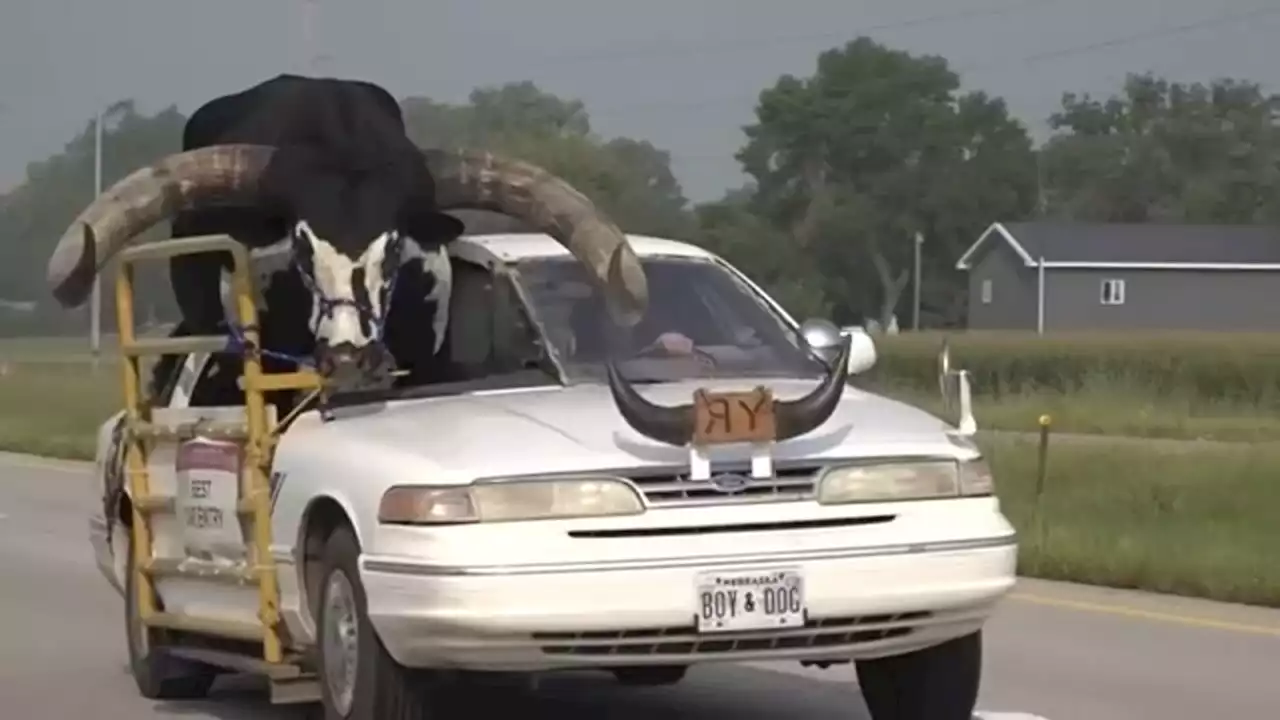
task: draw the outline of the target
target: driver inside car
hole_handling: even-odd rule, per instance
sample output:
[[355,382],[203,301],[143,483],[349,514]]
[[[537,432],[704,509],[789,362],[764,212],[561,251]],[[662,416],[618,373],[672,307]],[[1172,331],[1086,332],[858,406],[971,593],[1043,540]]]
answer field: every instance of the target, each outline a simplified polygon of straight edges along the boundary
[[[573,302],[568,318],[567,349],[570,357],[587,361],[600,360],[607,356],[605,329],[602,312],[598,302],[592,295]],[[630,357],[659,353],[670,356],[687,357],[695,355],[695,342],[688,336],[676,330],[666,330],[655,334],[643,321],[624,336],[623,346],[628,348]]]

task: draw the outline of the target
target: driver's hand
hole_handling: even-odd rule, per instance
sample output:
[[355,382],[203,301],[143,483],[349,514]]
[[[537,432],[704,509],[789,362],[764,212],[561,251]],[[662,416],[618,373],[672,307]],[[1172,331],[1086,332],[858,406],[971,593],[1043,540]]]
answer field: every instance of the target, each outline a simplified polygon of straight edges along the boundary
[[660,335],[657,339],[656,344],[666,352],[675,355],[689,355],[693,353],[694,347],[693,341],[689,338],[678,332],[668,332]]

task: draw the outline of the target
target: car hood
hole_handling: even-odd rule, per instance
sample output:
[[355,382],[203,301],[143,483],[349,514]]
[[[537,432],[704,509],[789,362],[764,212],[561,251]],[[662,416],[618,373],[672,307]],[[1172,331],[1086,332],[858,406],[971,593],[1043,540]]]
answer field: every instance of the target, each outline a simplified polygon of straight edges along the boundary
[[[374,454],[382,460],[410,461],[416,468],[438,471],[442,482],[455,473],[472,478],[527,474],[682,465],[689,463],[689,449],[657,443],[634,432],[620,416],[606,384],[584,384],[485,392],[445,397],[391,401],[336,410],[333,419],[323,422],[314,411],[299,418],[286,434],[291,445],[298,442],[337,460],[358,463]],[[826,422],[810,433],[776,444],[773,456],[779,461],[897,455],[973,453],[972,445],[949,434],[952,428],[933,415],[903,403],[848,386],[837,409]],[[748,390],[760,384],[760,380],[667,382],[637,388],[650,402],[671,405],[690,402],[694,391],[700,387],[713,391]],[[817,381],[767,380],[776,399],[792,400],[812,390]],[[749,449],[733,447],[717,454],[725,460],[747,460]]]

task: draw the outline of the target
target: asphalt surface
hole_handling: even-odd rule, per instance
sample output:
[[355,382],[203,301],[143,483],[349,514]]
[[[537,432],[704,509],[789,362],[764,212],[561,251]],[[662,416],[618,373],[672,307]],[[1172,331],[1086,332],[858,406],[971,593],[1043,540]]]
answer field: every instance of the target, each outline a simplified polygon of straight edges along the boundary
[[[1188,720],[1277,717],[1280,695],[1275,679],[1280,663],[1280,612],[1061,584],[1025,581],[988,625],[982,709],[991,720]],[[262,688],[250,680],[236,679],[219,685],[212,700],[195,703],[151,703],[140,698],[126,670],[121,601],[93,567],[85,522],[96,491],[82,466],[0,454],[0,717],[28,720],[78,720],[82,718],[272,720],[301,717],[300,711],[267,706]],[[849,665],[818,672],[790,664],[696,667],[681,685],[663,689],[622,689],[605,676],[588,675],[545,679],[537,689],[503,685],[477,696],[477,717],[490,703],[494,712],[517,708],[524,718],[647,720],[659,715],[672,720],[868,719]]]

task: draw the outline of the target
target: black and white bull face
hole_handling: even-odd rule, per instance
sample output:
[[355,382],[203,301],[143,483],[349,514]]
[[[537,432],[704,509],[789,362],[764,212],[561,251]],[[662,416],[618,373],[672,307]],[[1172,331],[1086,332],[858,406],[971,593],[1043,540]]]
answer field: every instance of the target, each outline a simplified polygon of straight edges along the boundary
[[334,244],[317,235],[306,221],[297,222],[289,239],[293,264],[312,296],[309,326],[316,340],[315,353],[320,372],[343,384],[377,384],[388,379],[394,363],[384,343],[387,318],[397,286],[417,296],[412,299],[429,315],[420,319],[432,325],[421,329],[424,337],[430,332],[434,345],[432,352],[438,352],[443,339],[448,316],[451,272],[447,251],[442,245],[424,249],[415,239],[394,230],[380,234],[358,252],[342,252]]

